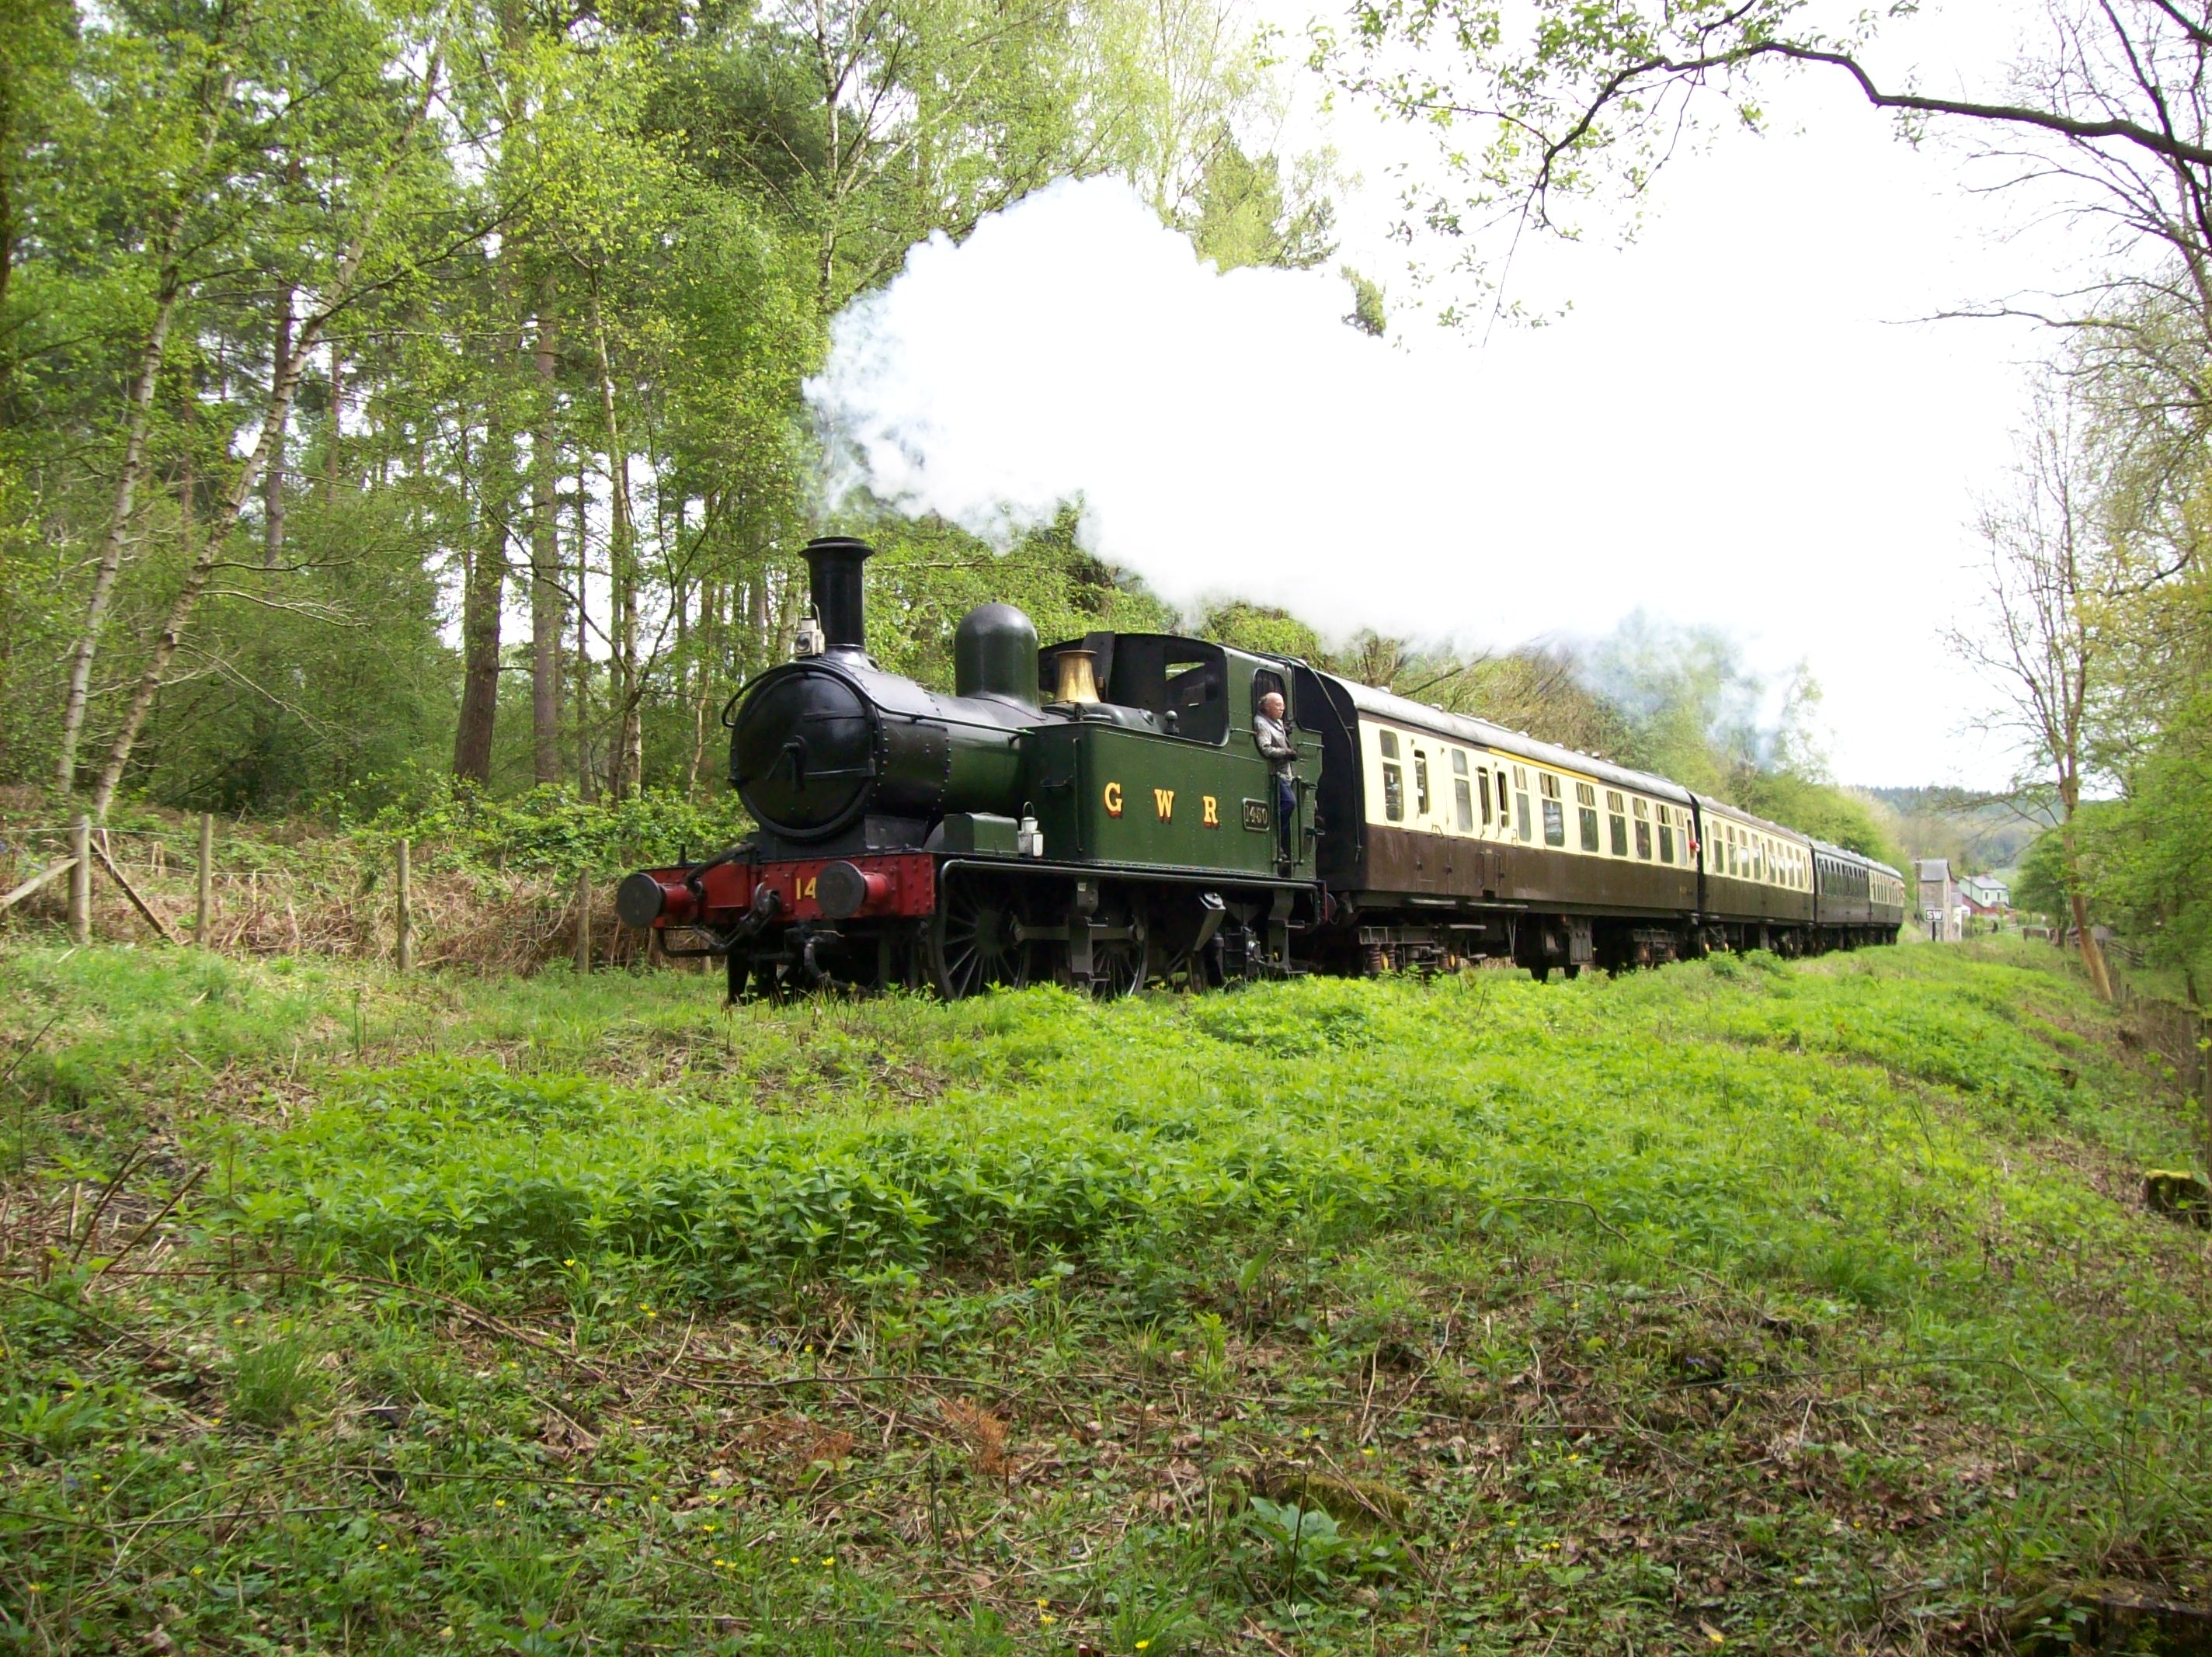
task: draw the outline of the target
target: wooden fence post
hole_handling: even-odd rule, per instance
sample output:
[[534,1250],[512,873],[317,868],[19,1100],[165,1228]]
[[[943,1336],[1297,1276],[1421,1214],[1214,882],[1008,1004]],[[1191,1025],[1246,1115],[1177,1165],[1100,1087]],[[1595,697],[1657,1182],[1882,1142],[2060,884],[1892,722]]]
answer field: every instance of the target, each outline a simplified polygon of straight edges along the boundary
[[194,936],[195,945],[208,948],[212,916],[212,876],[213,824],[212,814],[203,812],[199,825],[196,920]]
[[410,841],[404,838],[398,842],[397,853],[396,927],[397,935],[396,962],[398,970],[403,974],[410,971],[413,962],[413,941],[411,932],[411,851]]
[[75,862],[70,872],[68,916],[73,947],[85,947],[90,941],[90,900],[91,845],[89,817],[81,813],[72,821],[70,830],[71,855]]
[[586,871],[579,875],[576,898],[578,915],[574,967],[578,974],[587,974],[591,968],[592,942],[591,936],[591,915],[592,898],[592,886],[590,874]]

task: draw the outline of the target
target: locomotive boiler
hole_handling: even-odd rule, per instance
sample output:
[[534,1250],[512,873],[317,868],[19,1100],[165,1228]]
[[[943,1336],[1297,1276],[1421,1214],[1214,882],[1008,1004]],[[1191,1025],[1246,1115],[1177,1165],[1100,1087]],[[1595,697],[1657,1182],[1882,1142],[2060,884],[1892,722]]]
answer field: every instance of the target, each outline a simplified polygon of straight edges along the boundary
[[[732,999],[826,986],[927,988],[947,998],[1046,979],[1108,996],[1158,982],[1188,988],[1308,969],[1357,973],[1504,960],[1537,974],[1652,963],[1721,948],[1770,947],[1786,953],[1894,940],[1905,897],[1896,871],[1668,781],[1322,672],[1304,662],[1178,635],[1101,632],[1041,647],[1028,617],[1004,604],[978,606],[957,625],[951,695],[883,670],[865,650],[864,542],[830,537],[808,544],[811,603],[791,660],[756,677],[730,713],[730,778],[758,830],[715,857],[631,875],[617,895],[620,914],[672,953],[725,957]],[[1295,758],[1288,819],[1253,734],[1253,717],[1269,693],[1283,696]]]

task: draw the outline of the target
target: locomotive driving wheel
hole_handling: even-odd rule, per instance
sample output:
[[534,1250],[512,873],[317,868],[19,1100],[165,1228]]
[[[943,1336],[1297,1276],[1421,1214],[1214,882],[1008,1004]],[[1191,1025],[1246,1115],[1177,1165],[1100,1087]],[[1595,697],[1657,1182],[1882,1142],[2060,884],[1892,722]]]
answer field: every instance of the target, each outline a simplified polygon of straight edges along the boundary
[[1116,905],[1102,908],[1097,918],[1102,924],[1091,943],[1092,966],[1091,992],[1096,998],[1113,999],[1141,991],[1151,973],[1150,931],[1142,907]]
[[1021,938],[1018,910],[1012,890],[1002,881],[952,873],[945,878],[939,912],[930,920],[924,934],[925,966],[930,982],[944,999],[957,1000],[993,986],[1021,987],[1030,980],[1030,946]]

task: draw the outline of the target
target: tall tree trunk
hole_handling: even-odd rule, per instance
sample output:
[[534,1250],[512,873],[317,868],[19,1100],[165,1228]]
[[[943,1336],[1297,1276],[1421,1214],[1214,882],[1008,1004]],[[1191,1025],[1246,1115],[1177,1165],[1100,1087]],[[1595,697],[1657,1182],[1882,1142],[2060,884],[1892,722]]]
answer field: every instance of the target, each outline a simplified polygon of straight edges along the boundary
[[480,471],[478,534],[464,581],[462,628],[465,678],[452,767],[455,778],[488,787],[489,784],[499,682],[501,612],[507,567],[507,513],[513,487],[512,438],[495,424],[488,437]]
[[596,291],[592,297],[592,319],[597,349],[603,417],[608,446],[611,507],[609,561],[613,627],[612,686],[616,727],[609,768],[611,799],[618,802],[635,794],[641,780],[641,726],[637,657],[637,619],[635,532],[631,513],[629,456],[618,421],[615,386],[603,317]]
[[588,458],[579,444],[576,505],[574,729],[579,796],[587,803],[596,798],[596,781],[591,768],[589,619],[588,606],[589,488]]
[[2078,783],[2069,780],[2061,784],[2061,849],[2069,907],[2082,962],[2096,993],[2104,1000],[2112,1001],[2114,993],[2107,960],[2094,933],[2078,865],[2075,816],[2078,800]]
[[[154,318],[138,355],[138,378],[133,382],[123,425],[123,466],[115,477],[115,496],[92,576],[92,596],[85,602],[84,625],[70,652],[69,686],[62,696],[61,751],[54,764],[54,779],[64,790],[76,786],[76,750],[84,734],[84,709],[92,695],[92,664],[123,568],[123,549],[130,543],[131,514],[136,508],[139,485],[146,480],[146,432],[153,419],[154,393],[185,284],[183,258],[185,230],[197,191],[190,177],[177,181],[177,203],[161,232],[159,271],[154,288]],[[193,177],[205,171],[222,125],[222,106],[229,100],[235,74],[226,69],[219,80],[201,82],[200,160]]]
[[174,598],[93,793],[94,812],[104,817],[193,611],[267,464],[274,441],[289,420],[305,361],[331,317],[355,297],[355,285],[368,245],[388,196],[390,183],[426,116],[440,71],[440,58],[434,50],[427,66],[420,97],[390,161],[365,206],[352,238],[343,250],[320,306],[308,318],[288,360],[276,367],[259,436],[209,526],[201,553],[191,561],[185,582]]
[[[273,570],[281,563],[285,531],[285,487],[284,464],[287,433],[281,428],[275,434],[264,484],[264,566]],[[295,289],[288,284],[283,290],[279,312],[275,325],[271,359],[272,371],[290,361],[293,348]],[[297,162],[293,163],[293,177],[297,177]]]
[[558,785],[562,774],[559,740],[561,628],[563,617],[560,582],[557,512],[558,452],[554,430],[554,400],[556,365],[551,315],[550,282],[540,290],[534,356],[538,381],[535,421],[532,434],[533,480],[532,565],[532,722],[535,779],[539,785]]
[[708,725],[708,711],[714,700],[715,654],[720,608],[725,591],[710,580],[701,583],[701,601],[694,674],[694,741],[686,778],[687,798],[698,798]]
[[343,434],[343,408],[344,391],[343,361],[338,343],[334,339],[328,346],[330,361],[329,376],[330,413],[321,499],[326,506],[335,501],[341,475]]

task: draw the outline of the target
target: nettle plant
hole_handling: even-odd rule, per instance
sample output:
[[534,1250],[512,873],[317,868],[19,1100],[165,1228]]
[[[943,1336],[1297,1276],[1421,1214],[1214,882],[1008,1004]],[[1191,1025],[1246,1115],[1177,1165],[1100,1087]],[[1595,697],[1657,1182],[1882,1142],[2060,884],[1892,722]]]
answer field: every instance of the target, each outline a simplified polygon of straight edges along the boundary
[[1404,1545],[1393,1537],[1367,1538],[1348,1533],[1324,1508],[1273,1501],[1255,1494],[1243,1519],[1243,1533],[1239,1564],[1255,1598],[1326,1599],[1364,1580],[1396,1581],[1407,1561]]

